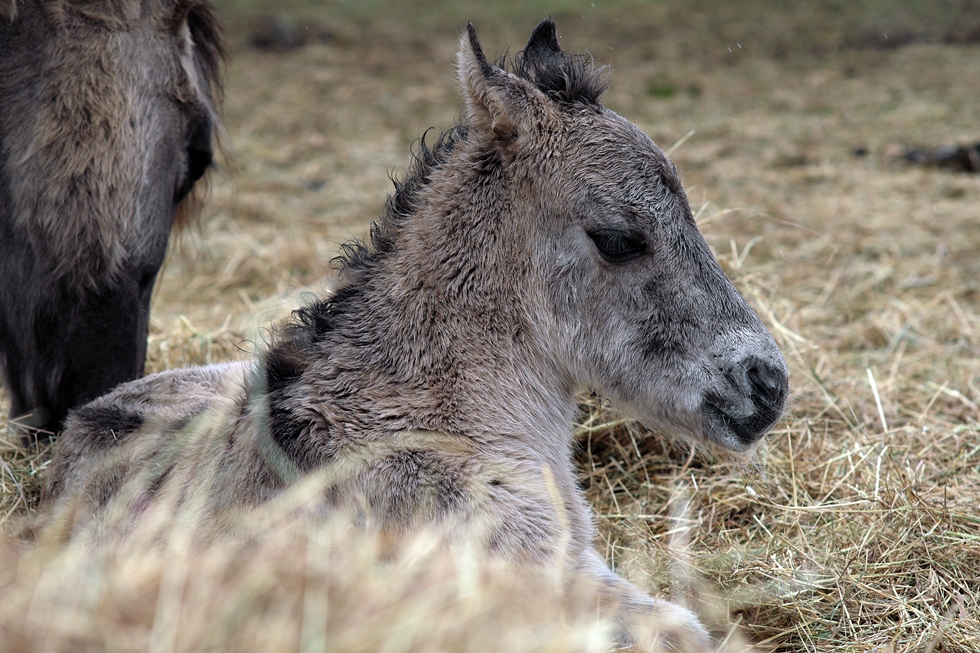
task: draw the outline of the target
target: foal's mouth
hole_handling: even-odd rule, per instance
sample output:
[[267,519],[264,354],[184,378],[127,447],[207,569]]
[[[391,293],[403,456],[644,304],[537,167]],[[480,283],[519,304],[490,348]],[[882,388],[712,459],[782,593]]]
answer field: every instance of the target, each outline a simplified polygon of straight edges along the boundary
[[725,402],[716,402],[711,399],[707,399],[704,404],[703,411],[710,439],[738,451],[744,451],[766,434],[782,415],[782,406],[776,407],[765,406],[759,407],[748,417],[738,418],[729,413],[722,407]]

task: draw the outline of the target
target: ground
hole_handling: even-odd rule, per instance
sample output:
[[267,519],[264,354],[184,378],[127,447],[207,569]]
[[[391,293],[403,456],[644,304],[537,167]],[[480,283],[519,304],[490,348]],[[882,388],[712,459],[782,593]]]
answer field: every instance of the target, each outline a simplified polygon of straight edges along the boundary
[[[722,637],[737,623],[740,638],[768,651],[980,651],[980,224],[980,175],[911,165],[899,157],[907,149],[979,142],[980,6],[975,2],[828,2],[778,6],[760,2],[638,2],[406,3],[226,2],[219,4],[230,30],[224,117],[224,152],[198,227],[175,243],[154,299],[148,371],[247,356],[263,344],[269,326],[300,302],[302,293],[330,289],[330,260],[347,237],[363,236],[391,187],[387,175],[405,170],[410,145],[428,126],[451,127],[460,109],[451,68],[460,27],[472,20],[488,53],[519,50],[536,20],[552,14],[566,49],[591,52],[598,63],[611,65],[612,85],[603,102],[647,131],[675,159],[701,227],[722,265],[776,336],[790,364],[793,393],[786,416],[755,455],[741,460],[663,440],[631,424],[614,421],[598,401],[587,400],[580,429],[582,482],[599,515],[600,549],[623,574],[651,590],[690,602]],[[35,501],[41,457],[8,446],[3,449],[1,513],[13,522]],[[249,37],[277,22],[293,49],[257,49]]]

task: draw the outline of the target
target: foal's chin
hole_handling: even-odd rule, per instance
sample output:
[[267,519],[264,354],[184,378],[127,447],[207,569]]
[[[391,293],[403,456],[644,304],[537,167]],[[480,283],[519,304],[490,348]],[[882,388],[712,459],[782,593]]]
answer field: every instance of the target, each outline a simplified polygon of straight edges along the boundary
[[696,444],[709,444],[740,453],[750,452],[757,445],[779,420],[782,415],[782,409],[760,408],[745,417],[735,417],[723,411],[710,399],[705,399],[697,410],[681,414],[649,416],[639,416],[638,420],[652,430],[677,439]]
[[724,404],[709,396],[701,406],[698,438],[740,453],[752,450],[782,417],[782,406],[756,405],[753,411],[746,414],[740,414],[729,411]]

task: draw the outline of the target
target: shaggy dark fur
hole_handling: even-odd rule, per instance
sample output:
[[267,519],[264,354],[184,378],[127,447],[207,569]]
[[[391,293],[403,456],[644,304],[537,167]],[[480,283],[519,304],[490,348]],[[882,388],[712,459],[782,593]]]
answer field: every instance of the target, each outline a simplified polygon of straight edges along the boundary
[[514,72],[520,77],[532,82],[536,87],[554,100],[562,103],[598,106],[601,95],[608,89],[609,82],[606,67],[596,68],[590,56],[568,55],[561,50],[552,19],[548,18],[534,30],[525,48],[515,59]]
[[[342,255],[334,259],[334,264],[339,268],[341,280],[347,288],[359,286],[387,255],[396,250],[398,237],[405,224],[418,211],[421,192],[431,183],[431,174],[445,163],[460,142],[466,139],[466,126],[458,126],[438,135],[436,142],[430,146],[426,139],[431,130],[426,132],[417,142],[412,152],[412,163],[403,180],[391,178],[396,190],[387,197],[385,206],[379,218],[372,224],[370,232],[370,245],[354,240],[342,246]],[[334,296],[343,296],[343,286]]]
[[95,406],[89,405],[80,408],[74,413],[79,422],[85,424],[96,437],[92,443],[92,448],[96,450],[103,447],[107,448],[122,440],[139,429],[143,424],[143,417],[141,413],[118,406]]
[[221,32],[217,15],[207,0],[0,0],[0,367],[14,425],[28,439],[44,439],[59,430],[67,410],[143,373],[151,293],[172,231],[186,225],[198,203],[194,188],[212,165],[223,55]]

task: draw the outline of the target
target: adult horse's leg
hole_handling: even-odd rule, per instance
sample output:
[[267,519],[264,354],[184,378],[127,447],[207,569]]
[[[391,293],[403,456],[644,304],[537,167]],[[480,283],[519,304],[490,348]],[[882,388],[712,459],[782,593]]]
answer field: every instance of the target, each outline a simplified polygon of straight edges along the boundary
[[53,407],[50,425],[58,430],[69,409],[83,404],[105,393],[120,383],[142,377],[145,361],[151,296],[156,274],[141,282],[129,277],[123,280],[119,284],[104,291],[88,293],[81,297],[77,309],[77,319],[69,328],[66,340],[69,344],[68,348],[59,354],[66,363],[60,387],[53,395],[61,400]]

